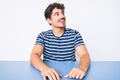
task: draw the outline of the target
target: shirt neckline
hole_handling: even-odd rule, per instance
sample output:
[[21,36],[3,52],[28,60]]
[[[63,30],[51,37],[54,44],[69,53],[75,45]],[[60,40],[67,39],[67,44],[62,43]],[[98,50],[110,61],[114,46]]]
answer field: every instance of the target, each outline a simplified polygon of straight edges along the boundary
[[52,30],[51,29],[51,34],[56,38],[62,38],[60,37],[64,36],[65,32],[66,32],[66,28],[65,27],[63,34],[60,36],[55,36]]

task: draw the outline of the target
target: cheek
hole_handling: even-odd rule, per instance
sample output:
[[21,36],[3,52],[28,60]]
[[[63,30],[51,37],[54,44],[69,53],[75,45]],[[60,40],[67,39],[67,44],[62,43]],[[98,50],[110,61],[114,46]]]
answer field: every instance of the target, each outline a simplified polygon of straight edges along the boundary
[[55,18],[53,21],[54,22],[58,22],[58,19]]

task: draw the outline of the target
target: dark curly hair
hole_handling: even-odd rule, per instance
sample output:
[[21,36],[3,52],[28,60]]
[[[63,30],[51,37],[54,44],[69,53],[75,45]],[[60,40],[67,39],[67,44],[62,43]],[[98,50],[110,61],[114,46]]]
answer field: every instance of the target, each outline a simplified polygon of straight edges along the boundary
[[64,4],[60,3],[51,3],[53,4],[49,4],[47,8],[46,8],[44,13],[45,19],[50,18],[51,20],[51,15],[54,8],[61,9],[63,10],[63,13],[65,8]]

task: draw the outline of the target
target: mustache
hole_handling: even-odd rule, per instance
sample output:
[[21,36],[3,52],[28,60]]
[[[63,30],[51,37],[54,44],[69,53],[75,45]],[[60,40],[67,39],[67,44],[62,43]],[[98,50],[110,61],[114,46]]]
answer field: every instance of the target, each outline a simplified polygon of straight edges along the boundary
[[61,18],[60,20],[65,20],[65,18]]

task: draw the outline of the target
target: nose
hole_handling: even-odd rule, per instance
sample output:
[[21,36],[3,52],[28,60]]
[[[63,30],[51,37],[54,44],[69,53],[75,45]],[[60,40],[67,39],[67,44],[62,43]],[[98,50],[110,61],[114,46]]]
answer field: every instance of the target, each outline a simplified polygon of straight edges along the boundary
[[65,15],[62,13],[61,12],[60,18],[65,18]]

